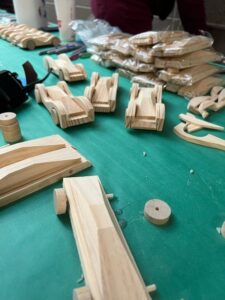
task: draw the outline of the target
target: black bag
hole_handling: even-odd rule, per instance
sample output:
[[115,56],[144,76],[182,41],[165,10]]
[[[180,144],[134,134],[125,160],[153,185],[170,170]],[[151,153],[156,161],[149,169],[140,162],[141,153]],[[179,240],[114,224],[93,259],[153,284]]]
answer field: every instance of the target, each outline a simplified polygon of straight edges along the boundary
[[31,64],[27,61],[23,66],[25,73],[27,82],[27,86],[24,87],[18,77],[17,73],[13,73],[6,70],[0,71],[0,113],[13,111],[17,107],[19,106],[28,99],[28,93],[33,90],[36,83],[42,82],[48,77],[51,72],[51,69],[48,73],[42,80],[38,80],[37,75]]
[[165,20],[172,11],[174,7],[175,3],[175,0],[150,0],[151,4],[151,7],[153,15],[158,15],[161,20]]

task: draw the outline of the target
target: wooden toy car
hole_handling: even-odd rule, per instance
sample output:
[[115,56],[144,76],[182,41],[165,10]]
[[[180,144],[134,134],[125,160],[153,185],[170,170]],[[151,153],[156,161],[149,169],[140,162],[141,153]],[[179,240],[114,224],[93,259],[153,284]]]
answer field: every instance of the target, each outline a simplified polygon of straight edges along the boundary
[[131,94],[130,101],[126,110],[125,123],[126,128],[142,129],[149,130],[153,130],[162,131],[164,123],[165,115],[165,106],[162,102],[162,85],[156,85],[152,88],[140,87],[137,83],[133,83],[131,90]]
[[94,72],[92,75],[91,80],[91,85],[85,89],[84,95],[90,100],[96,112],[102,112],[106,113],[110,112],[114,112],[116,107],[116,98],[118,87],[118,81],[119,75],[116,73],[113,74],[112,77],[100,77],[98,73]]
[[154,284],[146,287],[114,214],[98,176],[89,176],[87,177],[82,177],[64,178],[63,183],[63,188],[54,190],[54,197],[56,214],[65,214],[68,206],[73,231],[81,261],[86,286],[74,290],[74,299],[79,300],[146,300],[152,299],[148,293],[153,291],[157,288]]
[[63,80],[71,82],[76,81],[84,80],[87,76],[84,68],[82,64],[73,64],[69,57],[65,54],[60,54],[56,60],[49,56],[45,56],[44,59],[44,64],[47,70],[48,70],[52,69],[53,73],[59,76],[60,80]]
[[59,83],[55,86],[46,87],[42,84],[37,84],[35,87],[35,98],[38,103],[43,103],[49,111],[51,115],[54,122],[62,128],[65,128],[94,121],[94,110],[92,105],[86,97],[82,96],[73,96],[66,83],[67,82],[57,82]]
[[40,31],[32,34],[27,34],[18,36],[16,40],[17,41],[12,41],[13,43],[22,48],[25,48],[31,50],[35,49],[36,47],[43,46],[51,45],[56,46],[60,44],[60,39],[57,37],[49,33],[45,33]]
[[84,157],[64,139],[58,135],[54,135],[52,136],[46,137],[24,142],[1,148],[0,151],[0,207],[8,204],[58,181],[64,177],[77,173],[91,166],[91,163]]

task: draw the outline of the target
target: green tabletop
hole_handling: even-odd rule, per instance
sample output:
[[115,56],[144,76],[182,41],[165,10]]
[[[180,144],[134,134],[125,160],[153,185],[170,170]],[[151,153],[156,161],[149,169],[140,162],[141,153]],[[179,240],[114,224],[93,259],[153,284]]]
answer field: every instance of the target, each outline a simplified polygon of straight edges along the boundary
[[[115,194],[115,198],[111,203],[119,222],[124,225],[123,232],[146,284],[156,283],[158,290],[152,296],[154,300],[225,300],[225,240],[216,230],[225,219],[225,152],[200,146],[186,142],[173,134],[173,127],[179,123],[178,114],[186,112],[187,100],[170,93],[164,93],[163,100],[166,106],[166,118],[163,133],[138,130],[127,130],[124,125],[125,110],[129,100],[130,81],[120,77],[116,112],[111,114],[96,114],[95,122],[63,130],[53,124],[49,113],[43,105],[38,105],[32,97],[16,111],[21,128],[24,140],[28,140],[55,134],[59,134],[70,142],[93,163],[93,167],[79,174],[78,176],[99,175],[106,192]],[[0,300],[72,300],[72,289],[83,286],[82,271],[68,214],[59,218],[54,214],[53,199],[53,189],[62,186],[61,181],[0,210]],[[0,41],[0,68],[15,71],[24,77],[21,65],[27,60],[31,61],[40,77],[44,76],[45,72],[42,62],[42,57],[38,55],[39,50],[25,51],[4,41]],[[165,200],[172,208],[172,219],[166,226],[160,227],[148,223],[143,216],[144,203],[153,198]],[[94,70],[104,76],[110,75],[112,71],[99,66],[88,59],[80,59],[88,72],[88,80],[78,83],[71,83],[70,87],[75,95],[82,95],[85,87],[90,83],[89,79]],[[224,110],[211,115],[209,121],[225,126]],[[59,80],[52,74],[45,84],[54,85]],[[225,139],[225,132],[215,132],[216,135]],[[6,144],[0,135],[0,145]],[[208,131],[203,131],[199,134],[204,135]]]

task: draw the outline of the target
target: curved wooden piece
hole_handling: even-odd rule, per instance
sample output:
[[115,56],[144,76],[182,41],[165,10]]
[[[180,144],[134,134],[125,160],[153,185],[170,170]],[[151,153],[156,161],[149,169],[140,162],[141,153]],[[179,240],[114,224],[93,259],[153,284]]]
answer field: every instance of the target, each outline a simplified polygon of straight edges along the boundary
[[213,148],[219,149],[225,151],[225,140],[219,138],[213,135],[211,135],[209,134],[203,137],[200,137],[194,136],[186,132],[185,133],[185,128],[186,124],[182,123],[181,123],[174,127],[174,131],[176,135],[185,140],[189,142],[204,146],[208,147]]

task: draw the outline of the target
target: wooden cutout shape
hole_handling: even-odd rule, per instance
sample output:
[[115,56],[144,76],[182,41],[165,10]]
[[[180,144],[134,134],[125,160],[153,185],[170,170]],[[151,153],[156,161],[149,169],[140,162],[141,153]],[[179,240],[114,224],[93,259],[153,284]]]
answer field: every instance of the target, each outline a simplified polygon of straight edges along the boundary
[[118,87],[118,79],[119,77],[117,73],[115,73],[110,77],[100,77],[98,73],[94,72],[95,73],[92,73],[91,81],[91,85],[85,89],[84,95],[90,100],[96,112],[101,112],[105,113],[114,112],[116,108],[116,99]]
[[145,285],[117,221],[98,176],[92,176],[88,177],[82,177],[64,178],[63,183],[63,189],[59,189],[55,190],[55,205],[57,214],[62,214],[66,212],[66,208],[69,207],[69,211],[72,227],[78,250],[82,266],[86,287],[80,289],[76,289],[74,293],[75,299],[116,300],[123,300],[152,299],[148,294],[148,289]]
[[87,123],[94,121],[94,110],[92,105],[87,97],[81,96],[73,96],[66,82],[61,81],[55,86],[46,87],[42,84],[37,84],[35,87],[35,98],[38,103],[43,103],[50,113],[55,124],[60,126],[61,128],[65,128],[82,124]]
[[130,101],[126,110],[125,123],[126,128],[142,129],[149,130],[153,130],[162,131],[165,117],[165,106],[162,102],[162,85],[156,85],[152,88],[140,87],[137,83],[133,83],[131,90],[131,94]]
[[63,178],[63,177],[72,175],[91,166],[91,163],[76,150],[66,141],[61,137],[57,135],[47,137],[20,143],[0,149],[0,207],[8,204],[45,187]]
[[204,96],[192,98],[189,102],[187,107],[189,111],[199,114],[204,118],[208,117],[209,113],[208,110],[214,111],[215,112],[225,107],[225,90],[223,87],[215,86],[211,91],[211,96]]
[[181,120],[187,123],[186,129],[188,133],[195,131],[205,128],[215,130],[223,131],[224,129],[224,127],[208,122],[198,119],[193,115],[189,113],[185,114],[180,114],[179,116],[180,120]]
[[209,134],[203,137],[201,137],[195,136],[190,134],[185,131],[186,124],[182,123],[181,123],[174,127],[174,133],[181,138],[189,142],[204,146],[208,147],[213,148],[219,149],[225,151],[225,140],[219,138],[213,135]]
[[53,58],[49,56],[45,56],[44,59],[44,64],[45,68],[49,71],[51,68],[53,72],[53,73],[57,75],[60,79],[60,80],[64,80],[70,82],[80,81],[85,79],[87,76],[86,72],[83,65],[81,64],[73,64],[69,57],[65,54],[60,54],[57,59],[54,60]]

